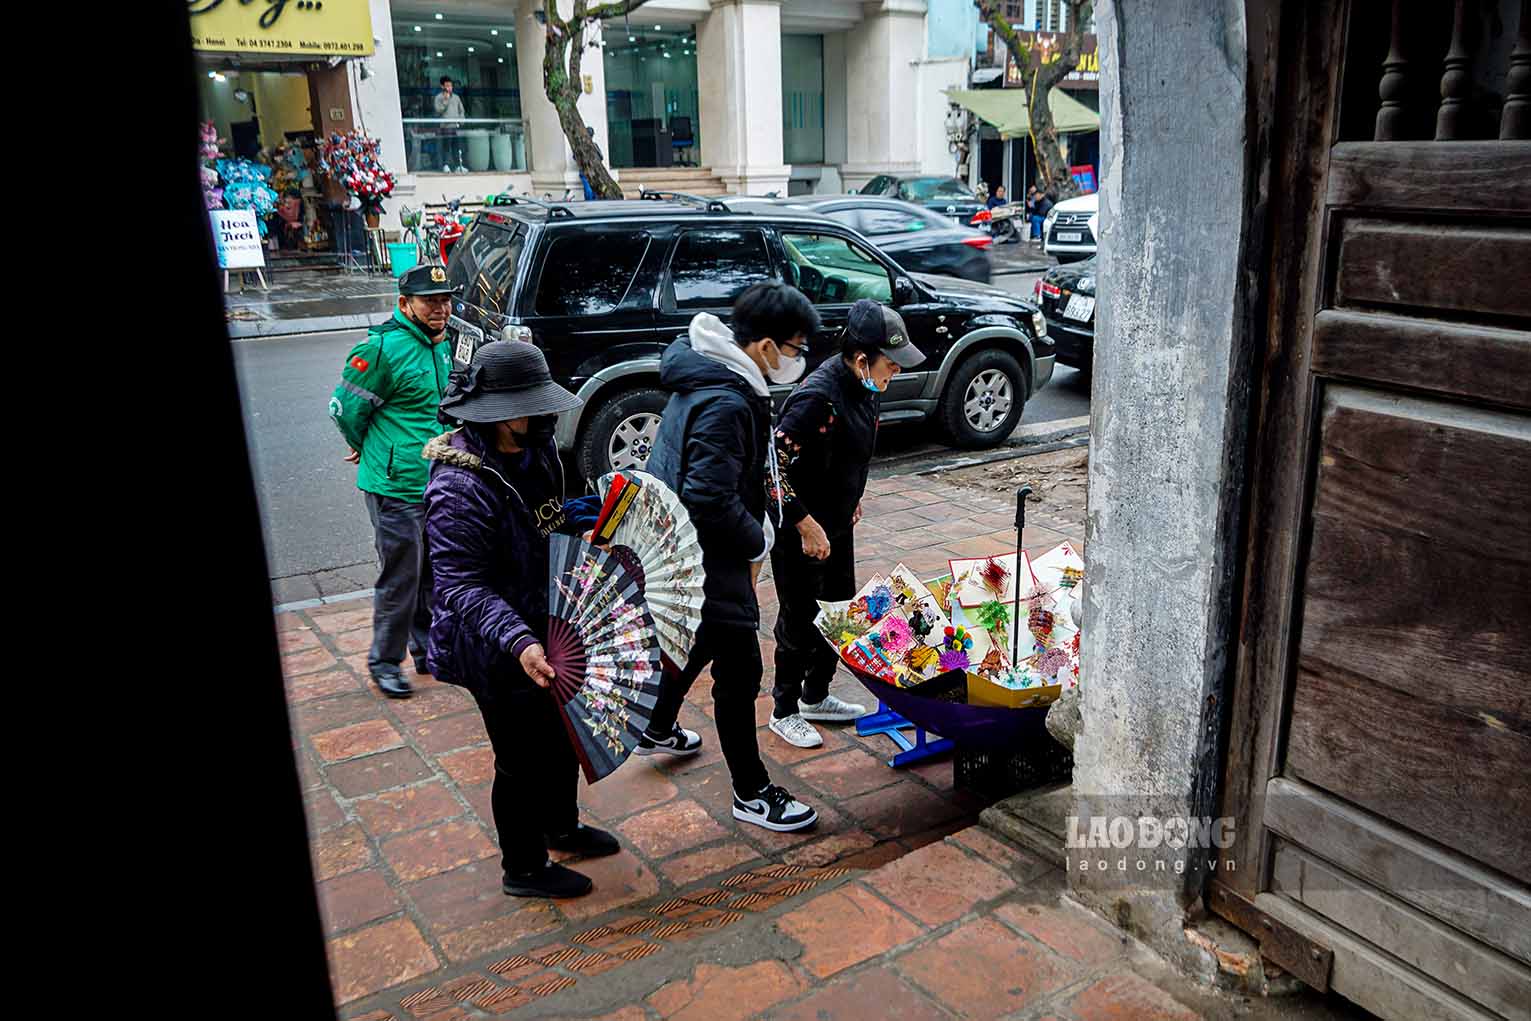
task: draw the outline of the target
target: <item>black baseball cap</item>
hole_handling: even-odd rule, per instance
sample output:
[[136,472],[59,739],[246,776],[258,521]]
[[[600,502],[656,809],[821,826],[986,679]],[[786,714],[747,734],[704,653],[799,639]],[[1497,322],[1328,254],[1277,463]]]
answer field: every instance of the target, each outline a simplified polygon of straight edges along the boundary
[[399,293],[404,296],[419,296],[455,293],[455,289],[448,283],[445,268],[438,265],[421,265],[413,267],[402,274],[399,281]]
[[846,338],[865,350],[876,350],[904,369],[914,368],[925,360],[925,356],[910,340],[907,328],[902,318],[895,310],[872,299],[860,299],[853,304],[849,312]]

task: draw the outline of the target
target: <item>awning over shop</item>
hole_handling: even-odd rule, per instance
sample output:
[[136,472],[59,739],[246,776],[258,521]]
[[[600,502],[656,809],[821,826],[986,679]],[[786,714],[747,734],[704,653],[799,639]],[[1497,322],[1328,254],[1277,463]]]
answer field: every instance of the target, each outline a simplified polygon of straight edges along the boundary
[[[1004,138],[1023,137],[1029,134],[1029,112],[1026,90],[1025,89],[945,90],[948,98],[996,128]],[[1055,87],[1049,94],[1049,106],[1057,131],[1061,133],[1099,131],[1099,115]]]

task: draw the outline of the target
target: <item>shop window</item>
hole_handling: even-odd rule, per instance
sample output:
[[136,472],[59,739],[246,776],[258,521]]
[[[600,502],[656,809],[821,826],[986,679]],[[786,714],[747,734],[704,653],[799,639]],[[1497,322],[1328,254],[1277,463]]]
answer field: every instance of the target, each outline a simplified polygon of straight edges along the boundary
[[[502,16],[445,12],[416,0],[400,0],[392,5],[395,54],[406,147],[406,167],[411,173],[523,172],[528,164],[520,98],[514,16],[508,13]],[[443,77],[451,80],[450,90],[442,82]]]
[[822,164],[825,158],[824,115],[824,78],[823,37],[819,35],[788,35],[781,36],[783,123],[783,153],[786,164]]
[[[620,231],[601,234],[593,240],[587,236],[557,238],[551,246],[542,269],[536,304],[537,314],[545,316],[585,316],[607,314],[618,306],[626,295],[648,249],[650,238],[645,232]],[[599,247],[600,259],[590,258],[592,246]]]
[[783,233],[783,239],[794,284],[817,304],[849,304],[864,297],[885,303],[891,300],[892,280],[886,268],[870,254],[838,236],[801,233]]
[[656,29],[652,26],[620,25],[614,21],[607,24],[602,56],[605,77],[609,150],[606,154],[611,167],[665,167],[677,164],[696,165],[701,148],[696,29]]
[[681,236],[671,263],[671,279],[676,308],[681,310],[730,308],[736,297],[752,284],[773,276],[763,233],[750,230],[690,230]]

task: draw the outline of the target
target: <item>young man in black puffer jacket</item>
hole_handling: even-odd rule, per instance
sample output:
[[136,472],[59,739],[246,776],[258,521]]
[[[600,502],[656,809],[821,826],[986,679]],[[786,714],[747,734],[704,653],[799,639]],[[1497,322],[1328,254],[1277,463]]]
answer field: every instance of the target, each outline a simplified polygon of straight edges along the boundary
[[638,754],[694,755],[701,738],[676,724],[680,705],[699,673],[711,663],[715,722],[734,786],[734,818],[780,832],[802,830],[817,822],[815,811],[772,783],[760,758],[755,726],[755,705],[763,675],[755,581],[781,524],[780,486],[772,443],[769,381],[789,385],[802,376],[807,340],[819,327],[818,315],[802,292],[776,281],[750,286],[734,303],[731,329],[709,313],[694,317],[687,337],[674,342],[661,357],[661,383],[672,392],[646,469],[677,493],[697,530],[706,577],[701,627],[684,671],[668,673]]

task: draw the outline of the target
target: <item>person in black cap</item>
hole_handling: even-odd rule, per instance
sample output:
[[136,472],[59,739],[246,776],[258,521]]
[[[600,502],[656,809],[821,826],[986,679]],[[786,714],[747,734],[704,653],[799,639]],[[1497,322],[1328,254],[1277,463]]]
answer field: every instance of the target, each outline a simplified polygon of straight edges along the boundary
[[870,299],[860,299],[851,308],[840,356],[827,359],[786,399],[775,432],[784,523],[796,529],[796,537],[781,537],[772,550],[773,575],[780,603],[775,628],[775,706],[769,728],[796,748],[817,748],[823,741],[811,721],[849,722],[866,714],[863,705],[846,702],[828,692],[839,659],[814,626],[819,601],[851,600],[857,589],[852,533],[861,516],[861,504],[877,434],[880,398],[893,376],[924,361],[924,356],[911,342],[899,313]]
[[543,353],[530,343],[500,340],[481,346],[468,366],[455,370],[441,406],[441,417],[465,424],[426,443],[424,457],[433,465],[425,496],[426,532],[434,574],[428,660],[437,679],[465,687],[477,701],[494,752],[495,772],[490,802],[503,853],[503,892],[522,897],[574,897],[592,889],[589,877],[548,860],[549,848],[589,857],[617,854],[621,845],[609,834],[578,821],[576,755],[548,687],[555,674],[542,648],[548,620],[549,536],[556,531],[580,532],[594,524],[599,502],[595,496],[566,502],[563,471],[553,438],[558,414],[579,407],[579,399],[552,381]]
[[400,668],[407,648],[418,674],[427,674],[425,641],[429,623],[430,567],[423,542],[423,495],[429,474],[420,450],[438,431],[437,409],[453,364],[443,340],[453,291],[441,266],[416,266],[400,277],[398,306],[388,320],[370,329],[366,338],[350,352],[328,411],[351,450],[345,460],[358,465],[357,485],[364,495],[380,566],[374,597],[373,636],[368,658],[369,675],[387,697],[408,698],[414,690]]

